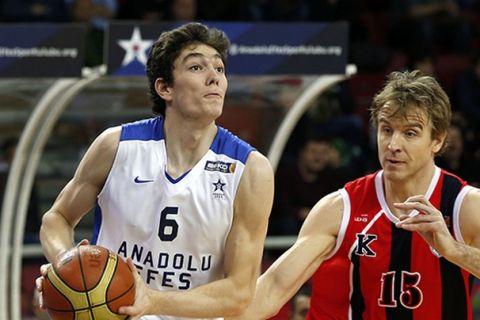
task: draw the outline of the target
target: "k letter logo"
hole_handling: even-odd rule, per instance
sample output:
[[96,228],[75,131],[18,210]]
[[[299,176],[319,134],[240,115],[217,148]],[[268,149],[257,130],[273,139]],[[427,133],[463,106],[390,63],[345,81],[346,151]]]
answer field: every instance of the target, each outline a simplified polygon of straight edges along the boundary
[[375,240],[377,239],[377,235],[369,234],[363,234],[359,233],[355,236],[357,236],[357,244],[354,253],[359,256],[375,257],[376,256],[376,252],[371,249],[369,245]]

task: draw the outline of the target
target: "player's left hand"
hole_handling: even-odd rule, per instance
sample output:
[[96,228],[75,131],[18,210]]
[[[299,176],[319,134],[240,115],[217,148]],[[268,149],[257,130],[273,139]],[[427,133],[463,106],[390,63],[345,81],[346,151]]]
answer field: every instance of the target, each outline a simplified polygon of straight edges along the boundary
[[144,282],[143,278],[139,274],[131,258],[128,258],[127,261],[128,265],[134,276],[135,282],[135,300],[134,305],[130,306],[123,306],[118,309],[120,314],[131,316],[127,319],[132,320],[140,320],[141,316],[149,314],[148,311],[152,304],[151,289],[148,288]]
[[418,232],[426,242],[442,256],[446,256],[449,249],[453,248],[454,239],[449,231],[442,214],[439,210],[434,207],[424,195],[416,195],[418,196],[409,197],[404,203],[394,203],[394,206],[398,209],[405,211],[415,210],[410,214],[406,214],[399,217],[400,221],[395,225],[398,227],[409,231]]
[[[51,267],[51,263],[47,263],[40,266],[40,276],[35,279],[35,283],[36,299],[37,299],[36,303],[39,309],[44,310],[45,308],[43,301],[43,282],[45,277],[46,277],[48,269]],[[89,245],[89,240],[85,239],[83,239],[76,245],[78,246],[85,245]]]

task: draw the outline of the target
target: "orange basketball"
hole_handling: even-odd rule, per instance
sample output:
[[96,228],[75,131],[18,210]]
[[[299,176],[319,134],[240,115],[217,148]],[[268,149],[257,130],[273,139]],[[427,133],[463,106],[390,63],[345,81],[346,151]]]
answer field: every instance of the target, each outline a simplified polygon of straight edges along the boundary
[[135,297],[134,278],[126,262],[115,253],[103,247],[94,245],[83,245],[71,249],[62,255],[58,262],[49,268],[43,284],[43,301],[48,313],[53,320],[74,320],[87,319],[91,320],[120,319],[126,319],[128,317],[117,313],[120,306],[132,305]]

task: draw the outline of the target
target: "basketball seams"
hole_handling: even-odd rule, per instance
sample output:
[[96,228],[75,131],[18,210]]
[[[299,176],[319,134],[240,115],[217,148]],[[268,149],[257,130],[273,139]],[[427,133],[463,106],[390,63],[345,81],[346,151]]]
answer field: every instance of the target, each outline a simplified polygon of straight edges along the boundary
[[[112,286],[113,279],[113,275],[117,272],[119,263],[117,259],[116,261],[115,268],[112,274],[112,276],[109,280],[105,293],[105,300],[114,301],[118,298],[121,297],[124,293],[119,296],[119,297],[115,297],[111,300],[108,299],[108,294],[111,284]],[[127,291],[128,293],[128,290]]]
[[[52,289],[55,290],[66,299],[64,300],[69,303],[70,307],[70,309],[74,308],[74,307],[69,299],[67,295],[66,295],[55,285],[53,280],[50,274],[51,272],[55,273],[55,277],[56,275],[61,282],[61,278],[57,275],[52,267],[51,269],[52,270],[47,272],[46,278],[50,281]],[[51,310],[56,311],[60,311],[71,312],[71,310],[64,310],[52,308],[50,307]],[[60,285],[64,285],[64,283],[59,283]]]
[[[85,278],[86,275],[85,274],[83,266],[83,259],[81,258],[82,256],[80,251],[80,247],[77,247],[76,250],[77,250],[77,254],[79,258],[79,265],[81,276],[81,278],[86,295],[86,300],[87,298],[89,312],[91,316],[92,319],[94,319],[92,310],[91,309],[92,303],[91,305],[90,297],[88,293],[87,284]],[[76,316],[78,311],[79,310],[76,310]]]
[[109,252],[108,255],[107,264],[106,262],[103,271],[102,269],[102,274],[96,286],[88,291],[89,300],[93,301],[91,306],[94,307],[103,304],[96,301],[107,301],[107,294],[109,285],[112,280],[114,274],[116,269],[117,261],[117,256]]
[[[111,309],[109,304],[112,303],[113,303],[125,296],[129,294],[132,289],[133,291],[135,287],[135,283],[131,283],[133,284],[126,290],[122,293],[116,297],[111,299],[110,301],[109,299],[107,304],[106,302],[106,307],[112,312],[118,316],[118,314],[116,314],[114,310]],[[110,288],[110,283],[109,286]],[[128,318],[123,318],[126,319]]]
[[[118,268],[119,261],[118,260],[118,256],[109,251],[109,255],[103,271],[101,279],[98,284],[104,284],[104,286],[97,286],[90,291],[94,295],[103,295],[103,301],[107,301],[99,305],[93,307],[92,311],[94,314],[94,319],[109,319],[116,318],[118,319],[119,315],[109,308],[109,304],[116,299],[109,300],[107,295],[114,276]],[[123,294],[118,297],[119,299]],[[126,319],[127,317],[122,318]]]
[[114,302],[119,299],[126,295],[127,294],[133,289],[134,289],[135,285],[134,282],[129,288],[122,293],[116,297],[111,299],[111,300],[108,301],[110,302]]
[[[114,272],[112,273],[112,277],[109,282],[107,286],[107,288],[105,300],[109,300],[106,304],[107,309],[114,314],[118,316],[118,315],[115,311],[111,309],[110,304],[115,302],[130,293],[131,290],[135,288],[135,284],[133,281],[131,286],[126,290],[117,296],[111,297],[111,299],[108,299],[108,293],[111,285],[113,285],[113,275],[116,274],[119,268],[119,258],[117,258]],[[122,319],[128,319],[127,315]]]
[[[61,264],[58,271],[54,265],[47,270],[46,280],[49,284],[47,295],[49,295],[54,308],[46,304],[47,310],[54,319],[83,320],[113,319],[126,320],[128,316],[117,314],[119,306],[133,303],[135,283],[131,273],[124,261],[113,252],[103,247],[89,245],[73,248],[69,254],[74,257],[75,264],[63,270]],[[56,303],[61,299],[66,301],[63,303]],[[98,253],[101,259],[96,259]]]
[[86,298],[86,293],[77,291],[69,287],[64,281],[57,273],[52,266],[47,274],[47,277],[51,283],[54,288],[64,296],[71,305],[73,309],[77,310],[84,309],[89,307],[88,302],[85,298]]

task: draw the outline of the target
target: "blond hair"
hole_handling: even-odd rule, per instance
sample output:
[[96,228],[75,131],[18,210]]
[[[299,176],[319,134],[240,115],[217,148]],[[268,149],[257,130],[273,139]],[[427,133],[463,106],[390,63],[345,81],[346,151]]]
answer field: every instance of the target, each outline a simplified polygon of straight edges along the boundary
[[398,72],[393,72],[389,74],[385,86],[374,96],[370,110],[370,119],[375,128],[378,124],[378,115],[386,103],[391,103],[397,108],[393,115],[405,115],[409,107],[413,105],[418,107],[425,112],[432,124],[432,130],[431,134],[433,138],[437,138],[447,133],[448,128],[450,124],[452,115],[450,101],[447,95],[438,82],[433,77],[424,75],[419,70]]

